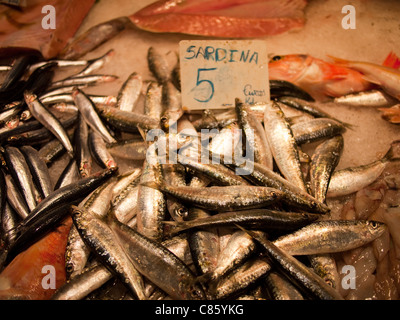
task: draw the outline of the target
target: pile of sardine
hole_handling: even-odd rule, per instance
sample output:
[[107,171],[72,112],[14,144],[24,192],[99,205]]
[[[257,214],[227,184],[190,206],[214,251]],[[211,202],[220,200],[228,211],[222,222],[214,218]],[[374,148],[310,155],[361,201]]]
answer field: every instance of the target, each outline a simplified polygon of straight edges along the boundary
[[[117,286],[113,298],[146,299],[342,299],[334,254],[362,247],[380,237],[388,228],[383,222],[364,219],[332,219],[326,199],[350,195],[362,190],[378,179],[389,164],[400,159],[400,141],[394,141],[384,157],[364,166],[336,170],[344,144],[343,134],[349,126],[321,110],[307,93],[289,82],[271,81],[271,102],[251,106],[235,99],[235,108],[221,111],[205,110],[199,114],[182,111],[180,95],[179,64],[171,71],[164,56],[151,46],[147,56],[148,66],[154,78],[146,81],[136,72],[132,72],[115,96],[89,95],[85,89],[117,77],[95,74],[112,56],[112,51],[97,59],[36,61],[36,57],[24,56],[2,70],[7,73],[0,89],[1,115],[0,137],[2,150],[1,191],[1,264],[3,269],[18,255],[58,226],[67,216],[73,219],[65,252],[66,282],[57,289],[52,299],[102,299]],[[49,176],[54,164],[61,158],[69,160],[55,184]],[[83,67],[80,72],[61,80],[53,81],[57,70],[69,67]],[[284,115],[287,108],[300,110],[303,115],[292,117]],[[301,149],[310,142],[317,145],[311,156]],[[137,110],[139,98],[143,98],[143,113]]]

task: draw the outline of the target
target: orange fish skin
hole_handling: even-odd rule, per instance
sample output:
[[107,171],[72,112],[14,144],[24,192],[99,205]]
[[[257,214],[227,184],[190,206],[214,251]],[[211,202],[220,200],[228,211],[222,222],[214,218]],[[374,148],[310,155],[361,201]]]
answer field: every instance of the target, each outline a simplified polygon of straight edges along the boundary
[[178,33],[207,36],[220,37],[246,38],[267,36],[279,34],[290,30],[302,28],[305,22],[304,9],[307,4],[307,0],[290,0],[286,1],[274,0],[223,0],[219,1],[207,0],[159,0],[142,9],[129,17],[136,27],[152,32],[173,33]]
[[[69,217],[62,222],[58,228],[47,235],[26,250],[22,252],[11,261],[0,274],[0,300],[49,300],[54,293],[60,286],[66,282],[65,261],[65,252],[69,231],[73,220]],[[49,275],[49,271],[42,272],[42,268],[47,265],[53,266],[55,271],[55,289],[43,287],[42,281],[47,284],[50,282],[43,278]]]
[[276,56],[269,61],[269,80],[285,80],[293,83],[309,93],[315,99],[321,101],[327,100],[331,97],[339,97],[351,93],[364,91],[372,88],[373,85],[364,78],[362,73],[345,66],[327,62],[309,55],[301,54],[288,54],[290,55]]

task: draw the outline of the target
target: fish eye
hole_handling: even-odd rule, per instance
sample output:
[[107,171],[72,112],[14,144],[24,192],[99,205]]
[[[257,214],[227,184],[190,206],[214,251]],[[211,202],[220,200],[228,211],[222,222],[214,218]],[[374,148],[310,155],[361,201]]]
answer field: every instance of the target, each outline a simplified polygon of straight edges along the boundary
[[330,286],[333,288],[335,288],[335,286],[334,282],[330,279],[326,279],[325,282]]
[[370,226],[374,229],[377,229],[379,227],[379,223],[376,221],[371,221],[369,222]]
[[277,55],[273,57],[272,56],[271,61],[279,61],[282,57],[278,55]]
[[203,294],[201,290],[197,288],[191,288],[190,293],[192,297],[199,299],[203,298]]
[[189,212],[188,211],[186,208],[180,208],[176,210],[176,214],[180,217],[185,218],[187,217]]

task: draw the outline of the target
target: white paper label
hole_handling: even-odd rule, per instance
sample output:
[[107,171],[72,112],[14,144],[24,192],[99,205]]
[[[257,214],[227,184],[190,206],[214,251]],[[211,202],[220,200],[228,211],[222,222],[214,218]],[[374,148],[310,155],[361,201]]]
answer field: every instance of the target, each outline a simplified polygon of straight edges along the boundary
[[215,109],[234,107],[235,99],[238,98],[249,105],[259,102],[268,102],[270,98],[268,71],[268,55],[266,42],[261,40],[185,40],[180,42],[180,59],[182,103],[184,110]]

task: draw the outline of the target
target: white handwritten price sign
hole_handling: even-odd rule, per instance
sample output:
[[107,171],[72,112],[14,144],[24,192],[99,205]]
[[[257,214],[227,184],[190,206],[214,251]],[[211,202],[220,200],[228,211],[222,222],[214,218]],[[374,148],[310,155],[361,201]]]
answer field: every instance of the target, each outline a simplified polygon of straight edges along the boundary
[[180,42],[180,59],[181,77],[182,105],[185,110],[228,108],[233,107],[236,97],[249,104],[253,104],[257,102],[266,102],[270,100],[268,71],[268,55],[266,42],[261,40],[185,40]]

